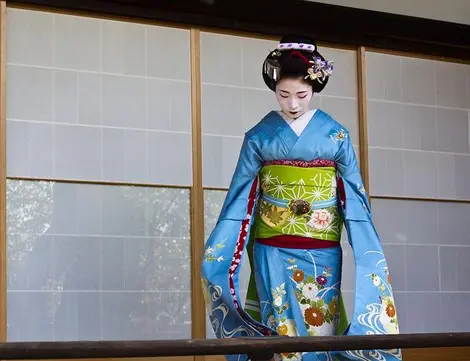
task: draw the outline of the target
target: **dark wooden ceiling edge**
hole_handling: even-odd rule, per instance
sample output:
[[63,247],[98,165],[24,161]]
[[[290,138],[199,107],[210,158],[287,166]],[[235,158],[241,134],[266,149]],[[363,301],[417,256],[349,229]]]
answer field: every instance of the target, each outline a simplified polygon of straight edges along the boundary
[[[172,23],[176,25],[196,26],[276,36],[288,33],[298,33],[312,36],[320,42],[353,46],[362,46],[394,51],[418,53],[437,57],[470,61],[470,25],[460,24],[380,12],[298,0],[283,0],[290,2],[283,6],[274,7],[272,1],[264,0],[250,1],[244,0],[225,2],[217,0],[133,0],[20,0],[7,3],[49,7],[64,10],[91,13],[103,15],[131,17],[149,21]],[[285,11],[296,15],[287,17]]]

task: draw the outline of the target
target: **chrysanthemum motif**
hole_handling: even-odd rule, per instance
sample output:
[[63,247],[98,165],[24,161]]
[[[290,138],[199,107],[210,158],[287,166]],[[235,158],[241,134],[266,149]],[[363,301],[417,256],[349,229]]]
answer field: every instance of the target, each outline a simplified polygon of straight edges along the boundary
[[379,318],[382,325],[387,333],[394,334],[399,332],[396,308],[394,302],[393,297],[389,296],[382,296],[381,299],[381,305],[380,314]]
[[304,277],[304,272],[301,270],[296,270],[293,275],[293,277],[294,281],[299,282],[303,281]]
[[395,307],[393,303],[389,302],[387,305],[386,310],[387,315],[391,318],[395,317],[396,313],[396,311]]
[[302,288],[302,292],[304,297],[309,300],[313,300],[318,294],[318,287],[313,283],[306,283]]
[[309,325],[310,325],[318,327],[321,326],[324,322],[324,315],[322,311],[322,310],[317,307],[310,307],[305,310],[304,316],[306,321]]
[[326,285],[327,281],[327,278],[325,276],[321,275],[319,276],[317,276],[316,280],[318,284],[322,286]]

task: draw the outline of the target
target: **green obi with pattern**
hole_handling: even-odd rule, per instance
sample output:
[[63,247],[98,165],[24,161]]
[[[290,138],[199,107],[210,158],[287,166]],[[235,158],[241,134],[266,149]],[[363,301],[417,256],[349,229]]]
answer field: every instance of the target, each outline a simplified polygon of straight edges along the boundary
[[284,235],[297,236],[309,238],[336,241],[340,241],[343,224],[343,220],[339,213],[337,202],[336,168],[332,167],[299,167],[288,165],[267,165],[260,170],[261,192],[255,222],[255,239],[261,239]]

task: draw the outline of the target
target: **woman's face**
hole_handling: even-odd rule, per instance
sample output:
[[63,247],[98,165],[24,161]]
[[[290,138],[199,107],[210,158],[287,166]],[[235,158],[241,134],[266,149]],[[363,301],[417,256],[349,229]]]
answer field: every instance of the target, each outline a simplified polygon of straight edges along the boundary
[[286,78],[279,81],[276,86],[276,97],[282,111],[287,116],[292,119],[296,119],[307,111],[309,110],[309,104],[313,94],[312,86],[301,78],[296,79]]

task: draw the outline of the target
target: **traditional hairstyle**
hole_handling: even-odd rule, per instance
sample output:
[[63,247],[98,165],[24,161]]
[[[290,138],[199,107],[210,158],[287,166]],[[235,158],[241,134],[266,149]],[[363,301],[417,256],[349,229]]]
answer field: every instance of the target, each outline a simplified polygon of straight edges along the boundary
[[278,81],[284,78],[296,78],[301,77],[311,84],[314,93],[319,93],[324,89],[333,70],[333,61],[326,61],[324,57],[318,52],[315,41],[307,37],[295,36],[284,36],[279,43],[276,49],[270,52],[264,62],[262,70],[263,78],[266,84],[274,92]]

